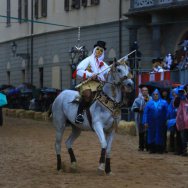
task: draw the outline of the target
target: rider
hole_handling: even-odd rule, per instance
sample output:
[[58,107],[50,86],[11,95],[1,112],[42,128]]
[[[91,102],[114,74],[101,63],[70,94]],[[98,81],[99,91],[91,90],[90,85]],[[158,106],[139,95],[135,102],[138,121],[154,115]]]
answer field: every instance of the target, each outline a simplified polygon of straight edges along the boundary
[[78,64],[76,72],[77,76],[82,78],[84,80],[90,78],[91,80],[81,85],[79,89],[82,98],[79,104],[77,115],[75,122],[76,123],[82,124],[84,120],[83,115],[83,110],[88,107],[89,107],[92,100],[92,92],[96,91],[98,86],[100,85],[99,80],[104,81],[107,74],[109,70],[108,68],[109,66],[103,61],[104,57],[104,52],[106,49],[105,44],[107,44],[103,41],[96,41],[98,42],[94,45],[94,49],[92,54],[88,57],[83,60]]

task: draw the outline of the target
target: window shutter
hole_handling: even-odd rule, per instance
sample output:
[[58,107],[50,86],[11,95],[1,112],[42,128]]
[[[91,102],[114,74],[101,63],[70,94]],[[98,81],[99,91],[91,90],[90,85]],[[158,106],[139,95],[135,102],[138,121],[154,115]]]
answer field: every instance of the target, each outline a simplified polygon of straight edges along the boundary
[[87,0],[82,0],[82,5],[83,7],[87,7]]
[[42,15],[43,17],[47,17],[47,0],[42,0],[42,4],[41,8],[42,10],[41,9]]
[[38,15],[39,7],[38,9],[39,5],[38,3],[40,2],[37,0],[35,0],[35,11],[34,9],[35,14],[35,18],[38,19],[39,16]]
[[64,0],[64,9],[65,11],[69,11],[69,0]]
[[25,0],[24,3],[24,17],[26,20],[24,21],[29,21],[27,20],[28,18],[28,0]]
[[10,26],[11,18],[10,19],[11,13],[10,11],[11,7],[10,0],[7,0],[7,26]]
[[22,21],[22,0],[18,0],[18,20],[20,24]]
[[100,0],[91,0],[91,5],[98,5],[100,2]]

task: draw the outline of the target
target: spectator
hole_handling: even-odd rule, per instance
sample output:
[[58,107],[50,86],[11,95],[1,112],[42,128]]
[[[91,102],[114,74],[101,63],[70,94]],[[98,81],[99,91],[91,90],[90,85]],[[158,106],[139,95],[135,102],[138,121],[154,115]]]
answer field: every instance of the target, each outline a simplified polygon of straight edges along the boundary
[[170,70],[173,63],[173,59],[171,54],[170,53],[166,55],[165,60],[165,68],[166,70]]
[[174,101],[174,105],[177,109],[178,107],[176,122],[178,132],[179,131],[180,131],[183,150],[182,152],[182,156],[187,156],[187,151],[188,133],[188,94],[186,90],[187,89],[187,85],[183,86],[185,87],[180,87],[178,90],[178,97],[176,97]]
[[182,148],[181,137],[180,133],[177,129],[176,124],[177,108],[174,107],[174,101],[175,99],[178,95],[178,89],[176,88],[172,90],[171,95],[171,101],[168,107],[168,111],[167,118],[168,119],[167,123],[167,127],[170,132],[170,137],[169,148],[171,152],[176,152],[174,153],[178,155],[182,154]]
[[[169,105],[170,103],[169,91],[167,89],[163,89],[161,92],[161,98],[167,102]],[[164,135],[164,151],[167,152],[167,147],[166,149],[167,143],[167,129],[166,122],[163,127],[164,127],[164,133],[163,131]]]
[[144,110],[143,121],[144,127],[148,129],[148,133],[147,140],[149,147],[149,149],[150,153],[161,153],[161,155],[164,151],[164,127],[166,120],[167,117],[166,117],[168,105],[166,101],[162,99],[161,98],[158,89],[155,89],[152,95],[152,99],[147,103]]
[[0,107],[0,126],[4,125],[3,124],[3,116],[2,107]]
[[134,112],[136,125],[137,125],[137,131],[139,138],[139,151],[143,151],[145,149],[147,150],[146,136],[146,132],[143,125],[142,126],[142,121],[144,108],[146,104],[151,98],[148,93],[148,89],[147,87],[143,87],[142,89],[141,87],[141,94],[140,92],[138,96],[134,101],[131,110]]
[[152,60],[153,66],[153,72],[164,72],[163,66],[162,63],[162,59],[161,58],[157,58]]

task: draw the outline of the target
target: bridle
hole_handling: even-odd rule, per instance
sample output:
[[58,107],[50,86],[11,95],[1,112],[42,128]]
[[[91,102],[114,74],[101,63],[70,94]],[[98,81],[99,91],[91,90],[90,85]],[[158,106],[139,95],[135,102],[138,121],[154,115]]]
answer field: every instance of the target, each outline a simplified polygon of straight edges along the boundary
[[122,86],[124,81],[128,79],[131,79],[132,77],[131,73],[129,71],[128,74],[123,77],[120,77],[117,73],[116,67],[119,65],[113,65],[107,75],[107,79],[105,80],[108,80],[109,75],[112,75],[113,79],[116,80],[117,80],[117,75],[118,77],[118,81],[111,82],[107,81],[103,81],[103,84],[106,83],[116,86]]

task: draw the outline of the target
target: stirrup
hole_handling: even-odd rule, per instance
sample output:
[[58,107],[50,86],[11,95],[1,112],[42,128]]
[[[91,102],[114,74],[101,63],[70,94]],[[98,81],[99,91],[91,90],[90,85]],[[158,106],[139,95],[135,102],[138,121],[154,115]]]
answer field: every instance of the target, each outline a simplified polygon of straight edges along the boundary
[[81,114],[80,114],[76,117],[75,122],[75,123],[80,124],[82,124],[84,121],[84,116]]

